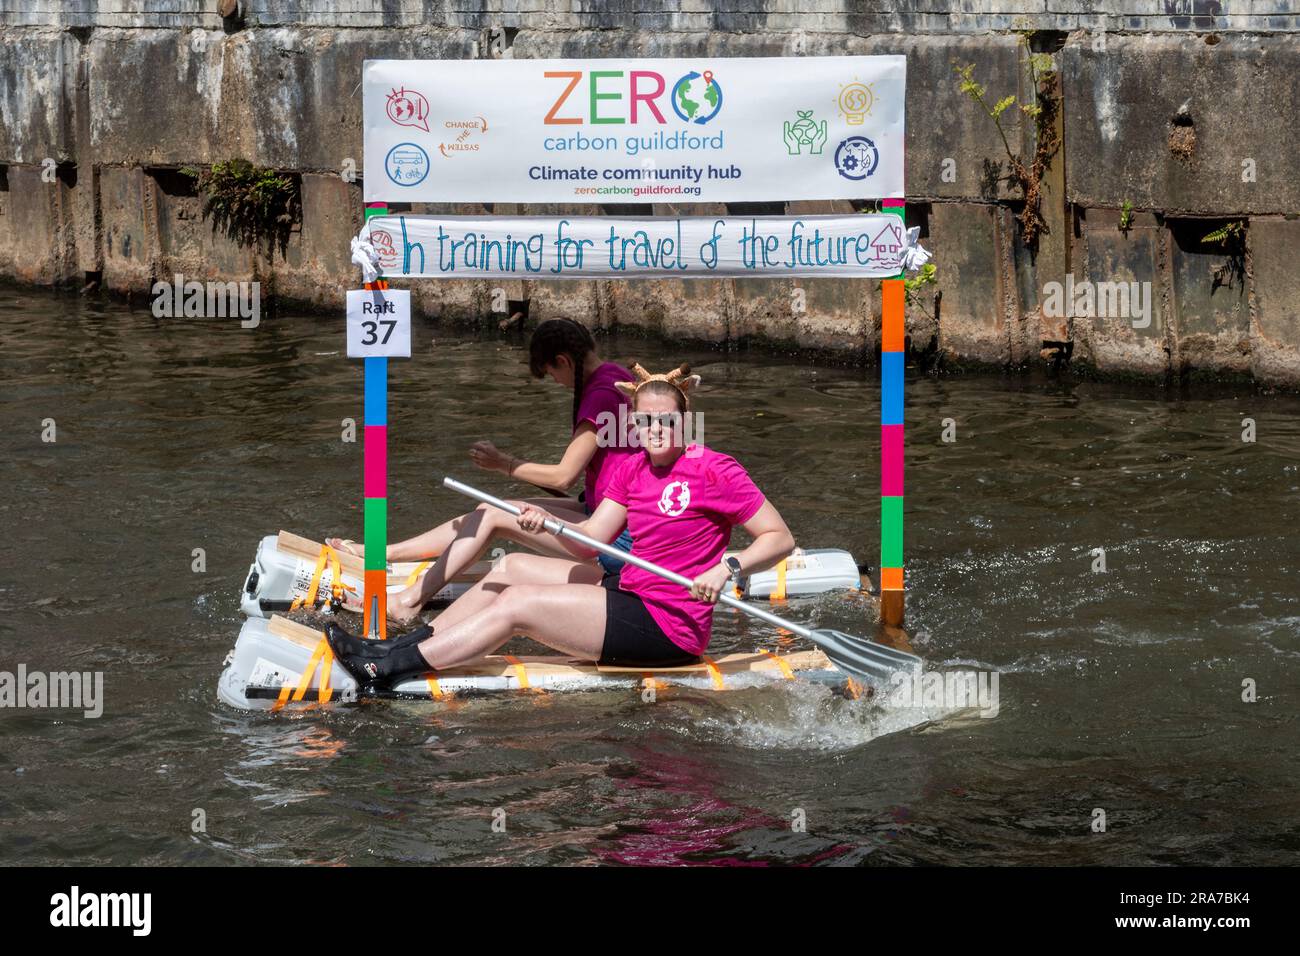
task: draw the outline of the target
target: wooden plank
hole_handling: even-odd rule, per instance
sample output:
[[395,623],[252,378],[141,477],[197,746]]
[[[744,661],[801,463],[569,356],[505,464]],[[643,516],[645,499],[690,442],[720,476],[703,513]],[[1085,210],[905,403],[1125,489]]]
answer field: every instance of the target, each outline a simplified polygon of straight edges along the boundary
[[[705,665],[667,668],[640,667],[636,668],[604,667],[591,662],[558,655],[529,655],[515,657],[531,676],[584,676],[652,673],[666,675],[706,672]],[[438,671],[438,676],[443,678],[464,677],[510,677],[516,674],[514,666],[502,656],[494,655],[477,661]],[[778,669],[780,665],[768,655],[760,653],[732,653],[715,658],[715,663],[723,674],[730,674]],[[268,623],[268,631],[303,648],[313,649],[323,636],[322,632],[275,614]],[[833,667],[825,654],[817,649],[781,655],[781,659],[793,670],[828,670]]]
[[268,623],[267,630],[277,636],[306,649],[314,649],[324,636],[322,632],[306,626],[278,615],[273,615]]
[[[298,556],[313,563],[317,560],[323,544],[281,529],[277,537],[277,547],[284,552]],[[388,576],[388,585],[407,586],[407,579],[423,562],[399,562],[392,564]],[[336,550],[343,573],[358,580],[362,579],[364,572],[364,559],[345,552]],[[479,561],[451,580],[458,583],[476,583],[492,569],[491,561]]]
[[[282,551],[293,554],[313,562],[318,558],[322,544],[281,529],[277,536],[277,547]],[[341,567],[345,573],[358,578],[363,577],[364,565],[362,559],[342,551],[337,551]]]

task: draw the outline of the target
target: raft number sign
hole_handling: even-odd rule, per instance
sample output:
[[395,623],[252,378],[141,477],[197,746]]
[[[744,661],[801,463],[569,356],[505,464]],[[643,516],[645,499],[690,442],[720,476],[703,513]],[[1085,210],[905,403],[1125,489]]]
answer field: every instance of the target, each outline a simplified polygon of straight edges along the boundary
[[410,358],[410,292],[406,290],[370,290],[350,290],[347,294],[347,355],[351,358]]
[[509,202],[566,203],[709,202],[903,198],[905,56],[753,57],[683,59],[393,60],[366,61],[363,73],[365,196],[366,202]]

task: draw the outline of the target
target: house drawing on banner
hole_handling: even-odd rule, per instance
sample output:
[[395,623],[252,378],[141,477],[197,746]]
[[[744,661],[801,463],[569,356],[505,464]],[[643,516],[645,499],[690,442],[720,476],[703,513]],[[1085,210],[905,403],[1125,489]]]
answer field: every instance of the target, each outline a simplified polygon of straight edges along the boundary
[[873,253],[873,257],[883,263],[896,263],[901,260],[903,245],[903,240],[900,226],[896,223],[892,223],[885,226],[870,243]]

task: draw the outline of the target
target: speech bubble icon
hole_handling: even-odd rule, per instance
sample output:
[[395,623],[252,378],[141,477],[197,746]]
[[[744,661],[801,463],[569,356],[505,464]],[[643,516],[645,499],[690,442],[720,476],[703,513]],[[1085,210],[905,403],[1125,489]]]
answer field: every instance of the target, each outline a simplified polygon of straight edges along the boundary
[[402,87],[394,90],[387,96],[386,110],[389,119],[397,125],[418,128],[429,133],[428,119],[429,105],[427,98],[419,92]]

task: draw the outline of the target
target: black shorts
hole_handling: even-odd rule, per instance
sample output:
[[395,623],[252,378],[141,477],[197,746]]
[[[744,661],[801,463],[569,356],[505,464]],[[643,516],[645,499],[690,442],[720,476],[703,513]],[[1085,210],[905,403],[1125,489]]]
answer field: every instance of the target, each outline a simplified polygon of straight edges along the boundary
[[620,574],[616,573],[605,573],[600,585],[606,589],[606,622],[600,664],[607,666],[673,667],[699,663],[699,657],[688,653],[671,641],[653,619],[641,598],[631,593],[619,589]]

